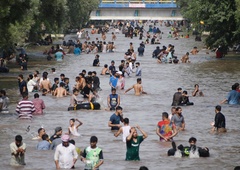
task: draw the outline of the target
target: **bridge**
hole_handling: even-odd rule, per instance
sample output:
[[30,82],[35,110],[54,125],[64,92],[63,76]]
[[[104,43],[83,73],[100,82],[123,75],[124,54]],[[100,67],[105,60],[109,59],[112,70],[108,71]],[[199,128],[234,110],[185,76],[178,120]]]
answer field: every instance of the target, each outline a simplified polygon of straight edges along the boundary
[[93,20],[181,20],[183,19],[180,13],[180,9],[177,7],[176,0],[100,0],[99,8],[91,13],[90,19]]

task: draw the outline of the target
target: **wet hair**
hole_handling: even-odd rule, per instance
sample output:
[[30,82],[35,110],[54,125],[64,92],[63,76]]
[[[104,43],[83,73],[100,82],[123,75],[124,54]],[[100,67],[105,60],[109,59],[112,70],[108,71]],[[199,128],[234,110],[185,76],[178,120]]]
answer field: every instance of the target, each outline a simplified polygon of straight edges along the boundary
[[38,130],[38,134],[41,133],[39,132],[45,128],[39,128]]
[[162,117],[168,118],[168,113],[167,112],[163,112],[162,115]]
[[33,75],[31,74],[29,74],[29,78],[32,79],[33,77]]
[[191,137],[190,139],[189,137],[189,143],[192,142],[196,143],[197,139],[195,137]]
[[39,98],[39,94],[37,93],[35,93],[34,96],[34,98]]
[[65,82],[70,79],[66,77],[64,78],[64,82]]
[[140,65],[140,63],[138,62],[135,63],[138,65]]
[[51,69],[54,73],[56,69],[54,68]]
[[178,110],[183,108],[179,107],[176,107],[176,111],[178,111]]
[[91,72],[96,75],[97,74],[96,71]]
[[38,74],[39,74],[39,71],[38,70],[34,71]]
[[109,66],[106,64],[103,66],[106,68]]
[[214,108],[218,111],[221,111],[221,107],[222,106],[218,105]]
[[172,109],[176,109],[176,107],[172,107],[171,109],[174,110]]
[[46,134],[43,134],[42,136],[42,140],[47,140],[48,137],[50,137]]
[[186,55],[189,55],[189,52],[187,52]]
[[90,143],[98,142],[98,138],[95,136],[91,136],[90,141]]
[[195,84],[194,87],[199,86],[198,84]]
[[138,169],[141,170],[147,170],[149,169],[145,166],[142,166]]
[[129,123],[129,119],[128,118],[124,118],[123,121],[124,123],[128,124]]
[[232,85],[232,90],[236,90],[237,88],[236,84]]
[[69,139],[69,143],[73,144],[74,146],[75,144],[75,140],[71,139],[70,141]]
[[60,79],[58,78],[54,78],[54,82],[58,81]]
[[6,91],[2,89],[1,91],[0,89],[0,93],[5,96],[6,95]]
[[92,75],[92,71],[90,71],[89,70],[88,75]]
[[60,74],[60,77],[65,77],[65,74]]
[[73,92],[73,93],[78,92],[80,91],[78,89],[74,89]]
[[122,107],[121,106],[117,106],[116,109],[117,110],[122,110]]
[[187,91],[183,91],[183,93],[187,95],[188,94]]
[[43,93],[46,93],[47,91],[47,89],[43,89],[42,92],[43,94],[42,95],[44,96],[47,95]]
[[141,78],[137,78],[137,82],[140,82],[141,80]]
[[15,141],[20,142],[22,142],[22,136],[20,135],[16,135],[15,137]]
[[82,70],[82,73],[86,73],[86,70]]
[[62,82],[60,83],[60,87],[64,87],[65,84]]
[[116,91],[116,88],[112,88],[111,92],[112,91]]
[[23,92],[22,94],[22,98],[26,98],[28,95],[28,93],[27,92]]
[[100,57],[97,53],[96,57],[99,58]]
[[20,74],[17,76],[23,79],[23,75],[21,74]]
[[75,119],[73,118],[69,120],[75,122]]

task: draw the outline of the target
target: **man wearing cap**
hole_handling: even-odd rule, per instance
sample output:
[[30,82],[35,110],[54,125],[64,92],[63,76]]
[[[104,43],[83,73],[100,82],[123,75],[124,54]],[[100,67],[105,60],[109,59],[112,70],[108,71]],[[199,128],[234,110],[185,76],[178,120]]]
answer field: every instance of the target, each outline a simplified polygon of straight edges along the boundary
[[114,63],[115,65],[115,61],[113,60],[112,59],[111,64],[109,67],[109,72],[111,76],[115,74],[114,73],[116,70]]
[[50,150],[52,150],[56,149],[56,148],[61,142],[62,128],[60,127],[56,127],[55,129],[55,133],[52,137],[51,135],[50,141],[52,142],[50,146]]
[[61,138],[62,144],[59,144],[56,148],[55,154],[54,155],[54,159],[56,167],[56,169],[64,168],[65,169],[73,169],[78,157],[75,146],[73,144],[69,143],[69,139],[70,139],[69,135],[63,135]]

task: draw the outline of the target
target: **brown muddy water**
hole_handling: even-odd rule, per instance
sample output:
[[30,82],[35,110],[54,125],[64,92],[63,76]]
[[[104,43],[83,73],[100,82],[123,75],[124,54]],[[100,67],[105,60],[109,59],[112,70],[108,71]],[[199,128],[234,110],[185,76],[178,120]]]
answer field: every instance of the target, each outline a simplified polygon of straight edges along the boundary
[[[14,113],[17,101],[20,100],[17,85],[17,76],[20,72],[16,69],[11,69],[9,74],[0,74],[1,88],[6,88],[10,98],[13,101],[10,107],[10,114],[0,115],[0,130],[1,134],[0,141],[0,165],[2,170],[13,170],[17,169],[26,170],[51,170],[56,168],[53,159],[54,151],[36,151],[37,141],[30,140],[37,135],[37,130],[42,126],[45,128],[48,135],[52,135],[56,126],[62,126],[64,134],[66,132],[71,118],[77,118],[83,122],[83,125],[78,129],[83,136],[74,138],[77,146],[83,149],[89,145],[89,140],[92,135],[96,135],[99,139],[98,146],[103,149],[104,159],[104,163],[100,169],[105,170],[138,170],[140,166],[145,165],[151,170],[157,170],[161,169],[165,170],[180,169],[198,170],[207,169],[212,170],[225,169],[230,170],[240,164],[240,107],[224,105],[222,105],[222,111],[226,118],[226,125],[228,132],[225,134],[210,134],[210,124],[213,120],[215,115],[214,108],[227,94],[233,84],[240,81],[239,77],[240,69],[239,65],[240,63],[239,57],[228,57],[218,60],[214,58],[214,53],[206,54],[206,50],[200,48],[204,45],[200,42],[195,42],[192,38],[175,40],[166,38],[169,28],[161,27],[164,33],[160,46],[171,44],[175,45],[175,53],[179,58],[193,47],[198,46],[200,50],[199,54],[190,56],[191,64],[159,64],[151,56],[152,51],[156,48],[157,45],[146,45],[145,56],[136,58],[142,65],[142,80],[143,88],[149,94],[140,96],[134,96],[133,91],[123,94],[123,91],[116,91],[121,97],[121,104],[124,116],[130,118],[130,125],[134,125],[138,124],[142,129],[148,133],[148,138],[140,145],[140,155],[141,161],[135,162],[125,162],[126,147],[122,142],[121,137],[115,138],[107,125],[109,118],[113,112],[103,110],[107,105],[107,97],[110,92],[110,88],[108,84],[109,77],[100,75],[101,68],[105,64],[110,65],[111,60],[115,60],[116,66],[118,66],[129,46],[132,41],[136,52],[140,42],[138,38],[129,39],[118,33],[115,43],[118,50],[114,53],[100,53],[100,59],[101,67],[92,67],[92,62],[95,56],[94,54],[82,54],[79,56],[69,55],[64,58],[63,62],[49,62],[44,58],[30,56],[29,70],[23,73],[25,77],[35,70],[50,72],[51,67],[56,67],[57,74],[48,73],[51,80],[63,73],[70,78],[70,86],[74,86],[74,79],[83,68],[89,71],[97,71],[100,78],[102,91],[99,92],[100,100],[103,109],[99,111],[90,110],[66,111],[70,101],[70,96],[62,98],[57,98],[50,96],[40,97],[45,101],[46,107],[44,116],[35,116],[32,121],[20,121]],[[209,147],[211,156],[208,158],[194,158],[196,159],[168,157],[166,154],[167,150],[171,147],[171,143],[160,143],[158,137],[155,132],[156,126],[161,119],[161,113],[165,111],[170,113],[172,97],[177,88],[181,87],[185,90],[187,90],[190,95],[196,82],[206,97],[190,97],[190,101],[194,102],[194,106],[183,107],[183,113],[186,123],[186,130],[178,134],[174,139],[177,144],[188,145],[188,139],[193,136],[197,138],[197,145]],[[10,166],[10,152],[9,145],[17,134],[23,135],[23,141],[27,144],[26,161],[27,166],[16,168]],[[136,78],[134,74],[130,78],[126,78],[126,89],[136,82]],[[83,169],[84,165],[79,159],[76,164],[76,169]],[[97,36],[100,40],[101,35],[96,34],[91,37],[92,42]],[[111,41],[111,30],[107,35],[107,41]],[[30,124],[30,132],[25,131]],[[31,100],[34,94],[30,94]]]

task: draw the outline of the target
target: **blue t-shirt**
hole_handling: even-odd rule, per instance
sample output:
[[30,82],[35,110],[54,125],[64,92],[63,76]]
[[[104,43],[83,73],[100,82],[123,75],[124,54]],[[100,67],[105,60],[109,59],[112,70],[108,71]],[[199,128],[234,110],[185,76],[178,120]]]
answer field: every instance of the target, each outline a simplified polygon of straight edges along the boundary
[[239,104],[240,97],[240,93],[235,90],[231,90],[228,95],[227,97],[228,103],[229,104],[234,105],[235,104]]
[[116,88],[118,80],[118,78],[116,78],[113,76],[111,76],[110,79],[110,81],[109,81],[112,85],[115,89]]
[[63,53],[59,51],[55,53],[56,60],[58,61],[62,61],[62,59]]
[[50,148],[50,143],[48,141],[44,140],[42,141],[40,141],[37,146],[37,150],[49,150]]
[[[120,116],[118,116],[114,113],[110,118],[110,120],[112,123],[113,124],[120,124],[120,119],[121,121]],[[115,126],[110,128],[112,129],[110,130],[119,130],[119,127]]]
[[76,55],[80,55],[81,53],[81,51],[79,47],[75,47],[74,50],[74,54]]

